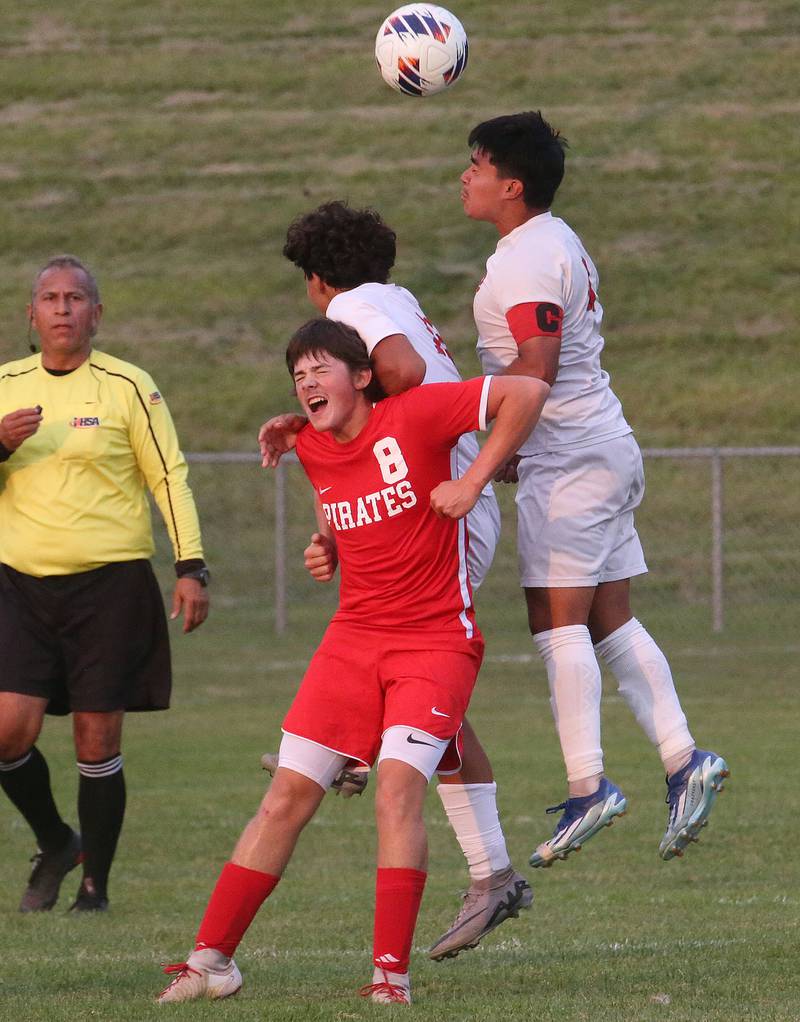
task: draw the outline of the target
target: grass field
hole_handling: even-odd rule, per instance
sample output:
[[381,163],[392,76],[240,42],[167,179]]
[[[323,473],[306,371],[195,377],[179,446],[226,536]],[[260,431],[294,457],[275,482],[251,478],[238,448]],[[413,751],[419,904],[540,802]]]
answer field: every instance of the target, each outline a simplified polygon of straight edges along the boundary
[[[420,104],[393,95],[371,64],[372,39],[389,5],[290,4],[284,0],[75,0],[2,4],[0,118],[0,361],[26,355],[24,305],[32,273],[54,251],[72,250],[97,267],[107,311],[98,346],[146,366],[170,401],[185,450],[248,449],[261,419],[291,402],[281,353],[289,332],[310,314],[298,273],[279,254],[290,218],[331,197],[377,206],[399,233],[397,280],[416,291],[468,374],[476,371],[470,299],[495,240],[487,227],[465,221],[457,196],[468,131],[483,116],[540,106],[571,141],[568,172],[556,210],[579,231],[600,268],[607,343],[604,359],[642,445],[794,444],[799,431],[796,356],[800,317],[797,122],[798,8],[789,2],[553,0],[453,3],[471,38],[471,67],[450,94]],[[788,795],[796,739],[798,555],[796,462],[733,463],[726,474],[728,617],[723,636],[710,635],[706,465],[648,464],[649,494],[639,521],[653,574],[637,586],[638,612],[668,651],[697,740],[725,752],[734,774],[701,842],[681,862],[661,863],[656,852],[666,815],[659,764],[611,688],[603,712],[608,771],[630,796],[630,814],[577,856],[538,876],[534,909],[455,961],[434,965],[422,953],[454,915],[465,878],[459,853],[433,793],[428,818],[433,856],[413,961],[416,1016],[432,1020],[737,1022],[799,1019],[797,833]],[[271,481],[250,467],[197,466],[191,470],[215,580],[212,618],[196,636],[173,638],[177,688],[172,712],[129,719],[125,744],[129,807],[106,917],[76,920],[64,914],[77,882],[69,878],[56,911],[39,919],[16,914],[32,840],[5,801],[0,806],[0,1022],[177,1019],[369,1020],[380,1013],[353,994],[370,974],[373,836],[370,793],[356,803],[329,798],[304,838],[289,872],[241,947],[245,987],[234,1003],[156,1010],[160,963],[186,954],[213,879],[265,787],[258,754],[277,743],[279,721],[336,595],[305,580],[296,565],[310,521],[300,476],[290,479],[290,598],[288,635],[273,635]],[[541,668],[527,639],[515,578],[510,493],[503,493],[507,534],[479,604],[489,651],[472,716],[493,757],[510,848],[519,866],[552,825],[542,810],[563,796],[562,771]],[[41,742],[70,822],[77,782],[67,721],[50,721]],[[161,538],[158,565],[166,585],[170,566]]]
[[[608,770],[630,797],[626,818],[566,863],[532,875],[537,899],[531,912],[502,926],[481,948],[439,965],[426,961],[423,950],[449,923],[464,881],[460,855],[433,793],[428,812],[432,857],[414,957],[415,1013],[424,1018],[456,1020],[789,1020],[798,1018],[796,826],[779,779],[795,756],[796,647],[735,637],[708,643],[688,619],[678,635],[654,614],[647,623],[669,650],[687,713],[699,739],[728,755],[734,773],[702,839],[681,861],[660,862],[656,847],[666,819],[660,766],[620,700],[609,688],[603,717]],[[185,956],[216,874],[264,788],[258,754],[276,743],[280,719],[319,628],[311,621],[293,639],[275,640],[264,627],[262,608],[216,607],[214,625],[187,640],[176,639],[178,674],[175,706],[169,714],[128,718],[126,745],[129,811],[112,885],[112,910],[104,917],[74,919],[63,912],[77,884],[69,877],[59,907],[47,917],[20,917],[15,911],[32,842],[4,804],[0,808],[4,836],[0,912],[3,952],[0,1012],[2,1021],[88,1019],[118,1020],[175,1019],[369,1019],[379,1010],[359,1002],[354,989],[368,979],[371,936],[373,834],[371,793],[350,803],[330,796],[303,838],[286,877],[251,929],[238,956],[247,983],[235,1003],[157,1009],[150,1000],[162,981],[157,963]],[[486,613],[489,653],[472,716],[492,753],[510,848],[519,865],[551,826],[542,809],[562,796],[562,775],[543,674],[519,628],[513,641],[498,613]],[[65,807],[74,800],[76,782],[66,721],[55,721],[42,739]],[[766,838],[779,818],[778,836]]]

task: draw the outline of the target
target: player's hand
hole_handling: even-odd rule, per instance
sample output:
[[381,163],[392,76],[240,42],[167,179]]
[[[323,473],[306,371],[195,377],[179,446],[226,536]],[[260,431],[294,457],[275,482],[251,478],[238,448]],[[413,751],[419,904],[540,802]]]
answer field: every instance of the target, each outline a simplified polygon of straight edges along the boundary
[[308,421],[306,417],[295,413],[288,413],[271,418],[261,426],[258,436],[258,440],[262,458],[262,467],[276,468],[282,455],[290,451],[295,447],[297,434]]
[[494,477],[494,482],[501,483],[518,483],[518,466],[521,459],[519,455],[515,455],[503,466],[497,472]]
[[36,433],[43,418],[41,407],[23,408],[7,414],[0,421],[0,442],[8,451],[13,452],[27,439]]
[[169,620],[175,620],[183,610],[183,633],[189,633],[204,622],[208,615],[210,601],[208,591],[197,579],[185,577],[177,579],[173,595],[172,608]]
[[430,494],[430,504],[434,512],[440,517],[456,519],[462,518],[474,507],[480,493],[480,488],[477,489],[463,478],[456,480],[446,480],[436,486]]
[[321,582],[327,582],[333,580],[338,562],[338,555],[335,542],[330,538],[319,533],[314,533],[311,538],[311,542],[304,552],[304,564],[312,577]]

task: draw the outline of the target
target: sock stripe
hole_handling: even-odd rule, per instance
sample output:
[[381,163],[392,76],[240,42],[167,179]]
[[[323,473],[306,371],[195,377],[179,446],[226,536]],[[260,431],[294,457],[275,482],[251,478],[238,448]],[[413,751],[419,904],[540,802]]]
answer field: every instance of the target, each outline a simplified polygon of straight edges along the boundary
[[91,779],[111,776],[121,770],[123,766],[123,756],[120,754],[98,763],[85,763],[78,761],[77,765],[79,773],[84,777]]
[[31,758],[33,754],[32,748],[27,754],[15,761],[0,761],[0,772],[11,772],[25,765]]

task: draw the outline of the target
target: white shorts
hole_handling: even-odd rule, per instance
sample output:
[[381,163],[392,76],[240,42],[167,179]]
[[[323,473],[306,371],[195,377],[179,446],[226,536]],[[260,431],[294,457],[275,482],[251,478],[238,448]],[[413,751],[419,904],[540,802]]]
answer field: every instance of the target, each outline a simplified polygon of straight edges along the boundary
[[[383,734],[378,764],[385,759],[397,759],[418,770],[429,781],[438,768],[441,759],[453,740],[443,740],[417,729],[404,726],[392,726]],[[290,769],[311,779],[326,791],[340,772],[351,760],[332,749],[296,735],[284,733],[279,749],[278,766]],[[460,767],[460,760],[457,769],[447,772],[456,772]]]
[[516,499],[518,514],[518,550],[521,586],[528,588],[558,588],[591,586],[647,573],[643,552],[634,524],[634,509],[640,504],[644,491],[644,478],[641,451],[631,434],[595,445],[523,458],[518,466],[519,481]]
[[469,539],[467,562],[470,581],[473,591],[477,590],[484,580],[492,564],[500,535],[501,523],[499,507],[494,491],[482,492],[473,508],[466,517]]

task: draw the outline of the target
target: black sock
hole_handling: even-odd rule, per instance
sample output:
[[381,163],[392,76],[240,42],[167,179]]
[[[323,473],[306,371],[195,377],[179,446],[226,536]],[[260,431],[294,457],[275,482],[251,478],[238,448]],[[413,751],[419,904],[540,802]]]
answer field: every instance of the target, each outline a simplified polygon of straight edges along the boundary
[[122,766],[122,755],[117,755],[98,763],[77,763],[80,772],[78,805],[84,859],[83,864],[84,881],[89,881],[99,897],[106,898],[108,877],[123,822],[126,800],[126,791]]
[[47,851],[59,851],[65,846],[71,835],[71,829],[62,819],[53,800],[47,763],[37,748],[33,747],[29,755],[11,763],[6,762],[0,763],[0,786],[28,823],[33,831],[40,849]]

